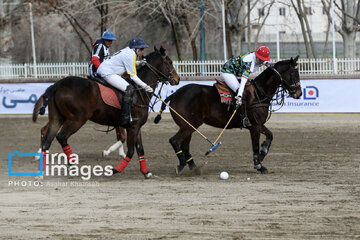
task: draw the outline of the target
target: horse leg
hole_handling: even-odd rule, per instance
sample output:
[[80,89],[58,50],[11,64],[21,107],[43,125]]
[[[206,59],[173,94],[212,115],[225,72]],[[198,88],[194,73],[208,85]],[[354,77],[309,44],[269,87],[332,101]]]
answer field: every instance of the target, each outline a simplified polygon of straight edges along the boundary
[[[187,159],[181,147],[182,147],[183,141],[190,136],[191,138],[192,131],[184,128],[180,128],[178,132],[171,138],[170,137],[169,141],[173,148],[179,160],[179,164],[176,169],[176,173],[177,175],[183,170],[187,163]],[[190,153],[187,157],[191,157]]]
[[259,158],[260,162],[262,162],[264,158],[268,153],[273,139],[273,135],[271,131],[266,127],[263,124],[261,133],[265,135],[266,137],[266,139],[261,145],[260,153]]
[[262,173],[268,172],[267,171],[267,169],[263,166],[262,165],[260,159],[259,147],[260,131],[259,126],[256,126],[251,128],[250,133],[252,142],[253,154],[254,168]]
[[45,171],[47,156],[47,152],[49,149],[53,140],[54,139],[62,124],[60,120],[58,119],[54,119],[53,121],[49,121],[49,123],[44,127],[41,130],[46,129],[46,132],[42,138],[41,145],[41,147],[43,155],[43,171]]
[[124,158],[126,157],[126,155],[124,151],[123,144],[125,142],[126,138],[126,132],[124,128],[118,127],[116,129],[117,140],[119,140],[121,144],[119,148],[119,155]]
[[148,171],[146,164],[146,160],[144,152],[143,144],[142,143],[141,132],[140,130],[136,141],[135,147],[136,147],[137,154],[139,159],[140,169],[141,173],[144,175],[145,179],[148,179],[152,177],[152,173]]
[[56,136],[56,137],[62,148],[67,157],[68,163],[69,164],[71,164],[70,159],[71,161],[71,155],[73,154],[72,150],[70,146],[67,142],[68,138],[80,129],[86,122],[86,120],[82,120],[74,121],[66,120],[68,121],[65,121],[62,127],[62,128]]
[[125,141],[126,137],[125,129],[123,128],[118,127],[116,128],[115,129],[118,141],[111,146],[106,150],[105,149],[102,153],[103,158],[104,157],[108,156],[111,152],[116,151],[116,149],[119,149],[119,155],[124,158],[125,158],[126,155],[123,148],[123,142]]
[[[47,131],[49,126],[49,121],[46,125],[41,128],[41,133],[40,142],[40,146],[38,152],[39,153],[43,152],[42,151],[42,141]],[[35,161],[39,160],[41,158],[38,156],[36,156],[34,157]]]
[[[122,146],[122,142],[121,141],[117,141],[106,150],[105,149],[102,153],[103,158],[104,157],[108,156],[111,152],[115,151]],[[120,153],[120,150],[119,151]]]
[[186,162],[191,170],[192,170],[197,167],[196,166],[196,165],[191,154],[190,153],[190,143],[192,135],[191,135],[184,139],[184,140],[182,144],[181,143],[181,148],[184,153],[185,158]]
[[127,128],[127,152],[126,157],[122,160],[118,166],[113,169],[113,174],[119,173],[123,171],[131,160],[134,154],[134,149],[136,141],[137,143],[137,139],[139,132],[140,128],[136,126],[132,126],[129,128]]

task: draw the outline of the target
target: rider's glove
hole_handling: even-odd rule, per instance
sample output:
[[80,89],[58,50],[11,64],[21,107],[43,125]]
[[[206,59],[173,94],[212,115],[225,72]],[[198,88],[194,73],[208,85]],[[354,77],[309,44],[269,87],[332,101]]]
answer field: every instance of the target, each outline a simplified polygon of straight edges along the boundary
[[144,88],[145,91],[151,93],[153,93],[153,89],[148,85],[147,84]]
[[240,96],[235,96],[235,98],[236,102],[235,102],[237,107],[240,107],[242,104],[242,97]]
[[139,61],[139,66],[145,66],[147,62],[145,58],[143,58],[143,59]]
[[266,62],[263,64],[267,67],[272,67],[276,64],[271,62],[270,62]]

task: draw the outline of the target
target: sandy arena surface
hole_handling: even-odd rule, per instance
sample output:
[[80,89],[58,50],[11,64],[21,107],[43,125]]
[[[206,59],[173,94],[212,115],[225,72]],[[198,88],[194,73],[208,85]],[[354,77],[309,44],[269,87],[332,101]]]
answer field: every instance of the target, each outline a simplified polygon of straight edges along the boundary
[[[253,169],[251,144],[248,131],[238,129],[225,132],[222,138],[222,146],[207,157],[203,155],[211,146],[198,135],[194,133],[191,146],[192,154],[196,163],[203,166],[201,176],[194,176],[188,169],[179,177],[175,176],[174,167],[179,163],[167,140],[178,130],[168,114],[157,126],[153,122],[153,114],[142,131],[148,167],[156,177],[146,181],[140,172],[136,154],[123,173],[108,177],[93,177],[87,182],[78,177],[45,177],[39,186],[32,176],[8,176],[8,152],[36,152],[39,144],[40,128],[46,123],[46,118],[40,118],[37,124],[32,123],[30,117],[0,117],[1,130],[0,213],[0,239],[360,239],[360,114],[274,114],[267,125],[274,135],[274,140],[264,164],[269,170],[269,174],[260,174]],[[70,138],[69,142],[74,152],[79,155],[81,165],[117,165],[121,160],[115,152],[103,160],[100,152],[115,141],[115,133],[106,134],[95,130],[107,128],[89,122],[77,133]],[[37,163],[29,158],[14,159],[12,171],[28,171],[36,168]],[[199,128],[209,139],[214,140],[222,130],[206,126]],[[55,139],[49,153],[63,152]],[[219,180],[220,171],[228,171],[230,176],[229,180]]]

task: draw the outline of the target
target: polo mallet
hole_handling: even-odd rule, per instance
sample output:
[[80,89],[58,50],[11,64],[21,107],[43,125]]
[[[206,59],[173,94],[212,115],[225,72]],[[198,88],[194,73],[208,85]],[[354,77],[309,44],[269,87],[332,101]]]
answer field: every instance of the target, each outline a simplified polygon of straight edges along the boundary
[[215,141],[213,145],[215,145],[215,146],[209,149],[205,154],[206,155],[207,155],[213,151],[217,148],[216,146],[220,144],[221,144],[221,142],[217,143],[220,138],[233,118],[235,115],[238,109],[238,106],[237,106],[232,115],[228,121],[226,125],[223,129],[220,134]]
[[183,117],[168,104],[158,95],[154,93],[152,94],[159,99],[161,101],[170,109],[176,114],[186,123],[191,127],[201,136],[212,145],[212,146],[208,152],[204,155],[207,155],[209,151],[210,153],[211,152],[215,150],[220,146],[221,142],[217,143],[218,144],[213,143],[203,134],[196,128]]

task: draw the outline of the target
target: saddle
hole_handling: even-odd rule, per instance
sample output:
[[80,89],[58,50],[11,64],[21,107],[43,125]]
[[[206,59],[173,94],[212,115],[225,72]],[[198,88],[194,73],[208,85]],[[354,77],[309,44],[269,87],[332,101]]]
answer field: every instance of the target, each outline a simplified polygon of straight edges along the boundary
[[[122,109],[120,103],[122,103],[124,93],[109,84],[102,78],[98,76],[94,77],[92,77],[88,76],[88,78],[96,82],[98,86],[100,91],[101,97],[105,104],[114,107],[118,109]],[[129,79],[124,79],[131,84],[133,82]],[[134,94],[134,101],[135,103],[136,98],[136,94]]]
[[[235,105],[235,94],[226,84],[226,83],[218,79],[215,79],[216,81],[213,86],[217,88],[219,95],[220,95],[221,103],[223,103],[230,106],[233,105]],[[244,95],[247,102],[247,104],[251,105],[253,101],[253,98],[254,94],[252,89],[250,88],[253,88],[249,80],[248,80],[245,86]],[[246,96],[250,96],[250,98],[248,97]]]

